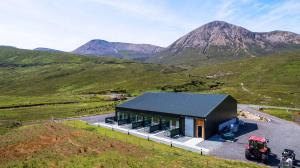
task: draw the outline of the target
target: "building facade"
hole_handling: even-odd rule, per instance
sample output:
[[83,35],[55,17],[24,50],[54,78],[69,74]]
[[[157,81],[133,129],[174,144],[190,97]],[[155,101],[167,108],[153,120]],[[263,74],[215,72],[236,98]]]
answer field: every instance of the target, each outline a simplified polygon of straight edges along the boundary
[[184,93],[162,92],[156,93],[146,93],[126,102],[116,106],[116,119],[119,125],[126,124],[132,124],[132,128],[145,127],[149,128],[149,132],[153,132],[159,130],[170,130],[170,136],[181,135],[206,139],[219,132],[220,126],[224,127],[226,123],[230,123],[236,119],[237,115],[237,101],[232,96],[224,94],[206,94]]

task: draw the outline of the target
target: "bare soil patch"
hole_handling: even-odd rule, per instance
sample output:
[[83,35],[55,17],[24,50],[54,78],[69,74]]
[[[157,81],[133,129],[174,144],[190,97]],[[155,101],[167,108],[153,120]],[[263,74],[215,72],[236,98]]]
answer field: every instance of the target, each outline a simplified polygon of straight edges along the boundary
[[[82,130],[78,130],[65,126],[61,124],[53,123],[47,123],[34,128],[41,133],[37,134],[32,134],[31,138],[22,140],[12,144],[4,145],[0,146],[0,162],[8,162],[10,161],[24,159],[37,154],[44,151],[49,151],[62,158],[67,157],[71,155],[97,155],[107,151],[114,150],[124,154],[133,155],[140,157],[147,155],[147,152],[143,151],[139,146],[128,144],[124,142],[116,140],[106,137],[99,136],[92,132]],[[34,126],[28,126],[28,129],[21,129],[17,131],[22,132],[30,130],[27,134],[31,134],[32,129],[29,128]],[[9,138],[18,138],[16,133],[14,137]]]
[[269,119],[266,118],[262,116],[256,115],[247,111],[242,110],[238,110],[238,117],[241,118],[252,120],[257,121],[269,122]]

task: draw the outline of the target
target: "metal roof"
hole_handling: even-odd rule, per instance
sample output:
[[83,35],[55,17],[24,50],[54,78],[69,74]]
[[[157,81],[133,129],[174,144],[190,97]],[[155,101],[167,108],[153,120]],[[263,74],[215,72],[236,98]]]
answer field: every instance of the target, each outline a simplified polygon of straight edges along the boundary
[[266,140],[264,137],[253,136],[251,136],[250,135],[249,140],[261,142],[263,143],[267,141]]
[[121,108],[137,110],[142,111],[148,111],[162,113],[181,115],[188,116],[199,117],[204,118],[220,104],[223,100],[230,95],[224,94],[205,94],[185,93],[181,92],[177,93],[171,92],[149,92],[144,94],[126,102],[116,106],[117,108]]

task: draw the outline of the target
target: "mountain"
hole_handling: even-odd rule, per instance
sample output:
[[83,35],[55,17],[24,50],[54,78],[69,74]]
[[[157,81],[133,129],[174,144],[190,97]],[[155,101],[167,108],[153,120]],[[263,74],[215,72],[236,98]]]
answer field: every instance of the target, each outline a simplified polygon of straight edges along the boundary
[[17,49],[17,47],[13,46],[4,45],[0,45],[0,49],[3,48],[12,48]]
[[106,56],[112,56],[120,58],[137,59],[145,59],[161,51],[162,51],[163,48],[161,47],[148,44],[134,44],[128,43],[114,42],[110,42],[103,40],[96,39],[90,41],[83,45],[73,51],[73,53],[78,54],[85,55]]
[[295,33],[284,31],[260,32],[253,32],[242,27],[238,26],[222,21],[213,21],[202,26],[185,35],[177,40],[156,56],[149,59],[149,62],[172,64],[199,64],[214,61],[233,59],[244,57],[254,57],[278,52],[293,49],[300,49],[300,35]]
[[48,48],[39,47],[32,50],[38,51],[42,51],[51,52],[64,52],[59,50]]

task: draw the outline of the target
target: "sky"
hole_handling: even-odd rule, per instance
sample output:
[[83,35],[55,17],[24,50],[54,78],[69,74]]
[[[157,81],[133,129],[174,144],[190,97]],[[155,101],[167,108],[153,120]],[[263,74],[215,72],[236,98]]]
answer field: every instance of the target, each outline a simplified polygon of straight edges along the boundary
[[92,39],[103,39],[108,41],[136,43],[147,43],[166,47],[185,34],[202,25],[215,20],[220,20],[244,27],[252,31],[260,32],[264,32],[276,30],[285,30],[294,32],[300,34],[300,0],[1,0],[0,5],[0,45],[8,45],[28,49],[32,49],[38,47],[45,47],[67,51],[71,51]]

